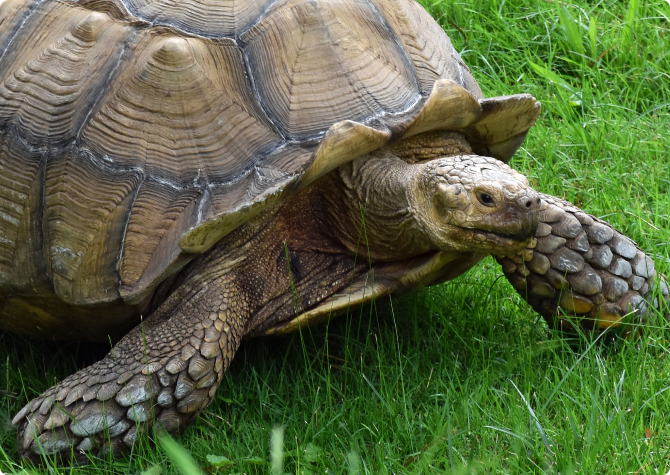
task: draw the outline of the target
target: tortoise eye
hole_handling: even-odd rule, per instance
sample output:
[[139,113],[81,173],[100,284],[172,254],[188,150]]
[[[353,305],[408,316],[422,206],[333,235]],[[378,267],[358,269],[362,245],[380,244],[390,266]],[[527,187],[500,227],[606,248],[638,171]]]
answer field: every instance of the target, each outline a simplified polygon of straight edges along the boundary
[[478,198],[481,203],[485,206],[489,207],[493,207],[495,204],[495,202],[493,198],[490,194],[482,192],[478,194]]

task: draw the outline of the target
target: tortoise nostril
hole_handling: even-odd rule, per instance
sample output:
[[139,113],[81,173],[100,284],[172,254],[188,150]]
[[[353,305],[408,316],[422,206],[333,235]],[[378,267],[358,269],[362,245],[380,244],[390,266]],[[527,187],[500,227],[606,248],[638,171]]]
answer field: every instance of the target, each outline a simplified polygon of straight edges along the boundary
[[522,198],[519,202],[519,206],[524,207],[524,205],[527,210],[534,210],[539,209],[541,203],[541,199],[539,198],[535,199],[527,197],[524,198]]

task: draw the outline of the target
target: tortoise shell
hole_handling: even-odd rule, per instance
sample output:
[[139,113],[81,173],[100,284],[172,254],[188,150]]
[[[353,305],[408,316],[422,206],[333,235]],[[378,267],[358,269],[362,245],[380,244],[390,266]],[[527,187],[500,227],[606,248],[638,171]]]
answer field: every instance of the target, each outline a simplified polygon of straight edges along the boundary
[[[539,103],[527,95],[483,99],[482,92],[444,32],[422,7],[410,0],[6,0],[0,4],[0,286],[5,314],[17,315],[29,310],[46,321],[39,298],[49,295],[70,306],[119,308],[119,322],[127,317],[124,308],[145,302],[157,285],[238,226],[339,165],[396,140],[434,130],[456,130],[464,133],[476,153],[508,161],[539,114]],[[113,311],[100,318],[113,321]]]

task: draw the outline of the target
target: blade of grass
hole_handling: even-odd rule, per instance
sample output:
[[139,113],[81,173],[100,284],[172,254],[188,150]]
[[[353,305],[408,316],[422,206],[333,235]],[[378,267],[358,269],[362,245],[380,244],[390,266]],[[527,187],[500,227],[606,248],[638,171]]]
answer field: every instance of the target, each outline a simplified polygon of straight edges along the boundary
[[159,444],[172,463],[177,469],[181,475],[205,475],[195,462],[187,450],[177,443],[173,438],[166,434],[162,434],[157,436]]

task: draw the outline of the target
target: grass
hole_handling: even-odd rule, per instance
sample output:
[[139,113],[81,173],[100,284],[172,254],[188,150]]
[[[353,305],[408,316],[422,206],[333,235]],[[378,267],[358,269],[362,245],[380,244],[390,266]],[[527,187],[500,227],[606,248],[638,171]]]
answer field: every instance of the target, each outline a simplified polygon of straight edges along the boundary
[[[0,360],[6,363],[0,377],[0,471],[34,473],[181,473],[195,473],[194,463],[208,473],[276,474],[499,473],[665,474],[670,468],[670,325],[656,314],[640,341],[604,345],[584,337],[574,349],[550,331],[508,285],[494,261],[488,260],[457,280],[398,299],[380,301],[353,315],[284,339],[254,339],[243,346],[222,383],[214,403],[178,441],[185,450],[166,442],[170,458],[163,449],[141,445],[125,461],[99,461],[82,469],[35,469],[17,462],[15,434],[8,420],[27,400],[97,356],[89,346],[36,342],[9,334],[0,334]],[[512,165],[527,175],[537,189],[571,200],[625,232],[656,258],[657,268],[668,275],[670,266],[670,3],[630,1],[472,0],[468,2],[423,0],[432,15],[444,26],[487,96],[528,92],[544,102],[543,113]]]

